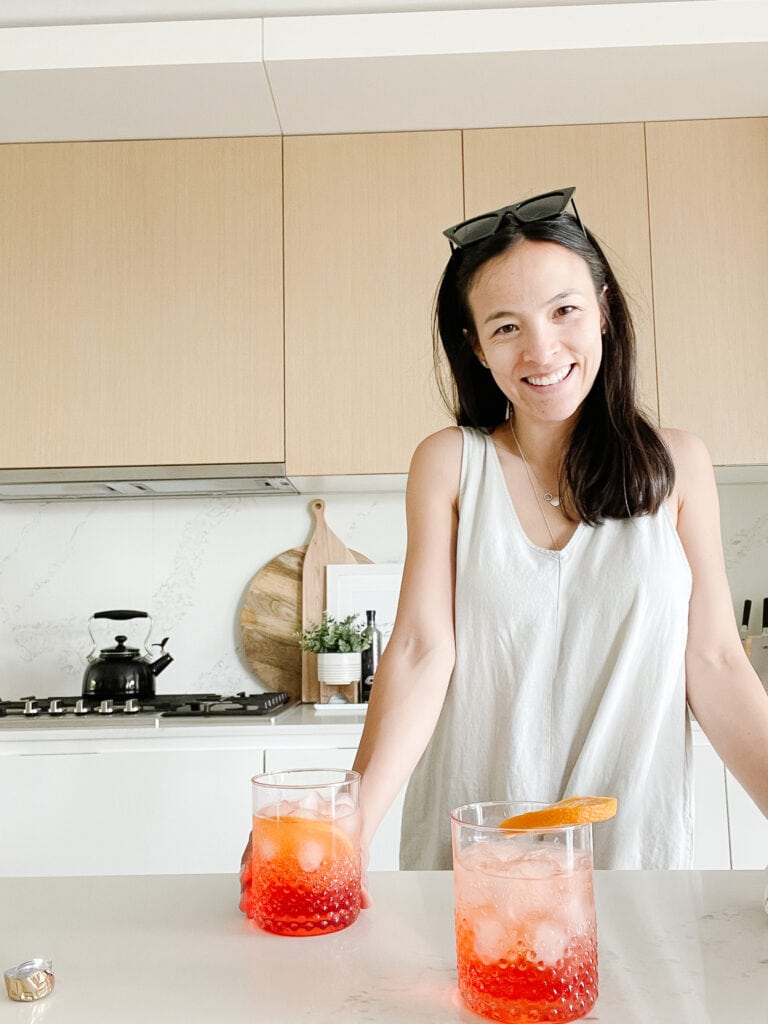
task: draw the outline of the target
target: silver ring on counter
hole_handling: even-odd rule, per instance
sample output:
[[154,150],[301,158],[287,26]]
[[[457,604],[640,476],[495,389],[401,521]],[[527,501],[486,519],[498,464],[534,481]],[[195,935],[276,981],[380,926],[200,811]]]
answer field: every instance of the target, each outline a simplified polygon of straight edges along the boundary
[[24,962],[4,972],[6,989],[10,1000],[26,1002],[37,1000],[45,997],[54,989],[55,977],[52,970],[52,961],[47,959],[33,959]]

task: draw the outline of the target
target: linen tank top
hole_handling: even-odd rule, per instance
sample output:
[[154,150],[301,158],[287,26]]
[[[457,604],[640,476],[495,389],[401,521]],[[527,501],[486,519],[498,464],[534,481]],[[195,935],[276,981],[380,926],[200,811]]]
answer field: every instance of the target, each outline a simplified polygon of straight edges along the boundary
[[455,597],[455,665],[436,729],[409,782],[403,810],[400,866],[404,869],[451,869],[450,810],[466,803],[497,800],[556,801],[573,795],[613,795],[619,800],[616,818],[592,826],[596,868],[663,869],[691,867],[693,840],[692,755],[684,666],[691,573],[679,538],[665,505],[656,514],[606,522],[594,528],[581,523],[560,552],[533,545],[521,527],[491,437],[473,428],[463,428]]

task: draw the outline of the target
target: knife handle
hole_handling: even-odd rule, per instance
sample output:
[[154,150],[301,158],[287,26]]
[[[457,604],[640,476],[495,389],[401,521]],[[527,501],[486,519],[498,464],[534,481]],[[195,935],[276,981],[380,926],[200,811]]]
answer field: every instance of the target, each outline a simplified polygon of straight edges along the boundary
[[748,632],[749,622],[751,614],[752,603],[751,599],[747,599],[744,601],[742,621],[742,631]]

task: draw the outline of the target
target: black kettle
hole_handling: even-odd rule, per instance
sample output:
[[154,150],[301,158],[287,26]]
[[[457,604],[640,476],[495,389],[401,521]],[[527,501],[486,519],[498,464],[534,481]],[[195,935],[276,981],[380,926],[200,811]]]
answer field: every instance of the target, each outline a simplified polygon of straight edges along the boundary
[[[173,661],[172,655],[163,652],[168,639],[164,638],[161,643],[152,645],[160,648],[161,655],[153,661],[146,643],[151,631],[151,619],[147,612],[131,610],[100,611],[91,616],[88,627],[94,645],[88,656],[89,664],[83,676],[82,695],[100,701],[105,699],[124,700],[130,698],[147,699],[155,696],[155,677]],[[114,638],[116,642],[115,646],[98,649],[92,628],[93,621],[99,619],[122,621],[141,619],[148,620],[144,642],[146,651],[142,655],[138,647],[126,646],[127,635],[118,634]]]

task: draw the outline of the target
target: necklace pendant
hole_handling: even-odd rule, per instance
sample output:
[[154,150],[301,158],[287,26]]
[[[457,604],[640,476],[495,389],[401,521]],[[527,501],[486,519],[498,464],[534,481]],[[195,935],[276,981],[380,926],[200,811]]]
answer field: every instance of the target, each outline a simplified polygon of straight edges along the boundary
[[549,492],[544,493],[544,499],[554,507],[559,507],[560,503],[560,500],[558,496],[554,496]]

